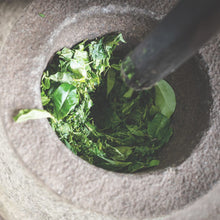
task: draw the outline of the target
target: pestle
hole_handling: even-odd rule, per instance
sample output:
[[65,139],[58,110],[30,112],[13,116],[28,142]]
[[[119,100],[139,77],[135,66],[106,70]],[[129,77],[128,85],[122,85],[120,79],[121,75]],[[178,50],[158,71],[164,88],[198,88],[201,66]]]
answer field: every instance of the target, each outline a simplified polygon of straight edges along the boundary
[[215,34],[217,33],[220,28],[220,0],[181,0],[161,22],[133,51],[128,54],[122,62],[121,69],[121,73],[122,77],[129,86],[137,90],[149,88],[157,82],[162,79],[175,70],[188,59],[197,52],[199,48]]

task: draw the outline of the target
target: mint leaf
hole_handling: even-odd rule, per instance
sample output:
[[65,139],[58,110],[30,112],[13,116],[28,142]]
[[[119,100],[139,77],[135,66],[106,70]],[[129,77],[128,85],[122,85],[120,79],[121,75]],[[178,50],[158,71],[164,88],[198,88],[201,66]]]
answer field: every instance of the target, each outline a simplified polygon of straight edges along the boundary
[[175,94],[172,88],[165,80],[162,80],[155,84],[155,102],[156,106],[160,109],[160,112],[168,118],[170,118],[173,113],[174,113],[176,105],[176,101]]

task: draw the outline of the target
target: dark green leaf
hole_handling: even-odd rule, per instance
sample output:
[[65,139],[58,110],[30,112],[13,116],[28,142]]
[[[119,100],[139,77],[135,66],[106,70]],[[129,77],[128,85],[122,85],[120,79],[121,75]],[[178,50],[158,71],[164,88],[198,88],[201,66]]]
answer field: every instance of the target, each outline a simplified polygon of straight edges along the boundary
[[69,112],[75,108],[75,107],[79,102],[79,97],[77,93],[77,89],[73,86],[69,84],[65,83],[63,84],[62,84],[57,88],[53,94],[52,99],[53,99],[55,114],[57,119],[59,120],[65,117]]

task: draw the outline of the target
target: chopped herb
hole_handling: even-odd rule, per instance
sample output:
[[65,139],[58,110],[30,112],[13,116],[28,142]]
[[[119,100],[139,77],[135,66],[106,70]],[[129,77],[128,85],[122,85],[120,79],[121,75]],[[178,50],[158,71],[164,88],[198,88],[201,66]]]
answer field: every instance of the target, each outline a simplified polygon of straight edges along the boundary
[[41,92],[42,102],[45,110],[22,110],[14,119],[18,122],[25,121],[29,119],[48,118],[53,129],[57,134],[60,139],[72,152],[90,163],[108,170],[131,173],[151,167],[159,165],[159,161],[157,158],[157,152],[162,146],[168,142],[173,133],[170,123],[170,118],[175,109],[176,103],[174,91],[168,83],[163,80],[159,82],[151,89],[137,92],[127,86],[122,79],[120,75],[120,69],[121,61],[113,57],[113,52],[117,45],[121,42],[125,43],[121,34],[107,36],[91,41],[84,41],[70,49],[64,48],[58,52],[55,58],[48,66],[42,77],[41,88]]
[[39,13],[38,15],[43,18],[45,17],[45,14]]

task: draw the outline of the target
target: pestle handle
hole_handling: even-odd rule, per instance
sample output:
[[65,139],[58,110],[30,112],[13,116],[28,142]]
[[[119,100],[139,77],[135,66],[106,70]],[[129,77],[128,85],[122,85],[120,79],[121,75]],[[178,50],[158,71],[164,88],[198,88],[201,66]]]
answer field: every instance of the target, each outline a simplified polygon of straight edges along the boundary
[[126,56],[122,63],[121,70],[122,76],[127,84],[134,89],[139,90],[151,87],[155,83],[165,77],[176,69],[194,54],[195,54],[202,45],[210,39],[210,37],[217,33],[220,28],[220,0],[181,0],[176,6],[146,38],[131,52]]

